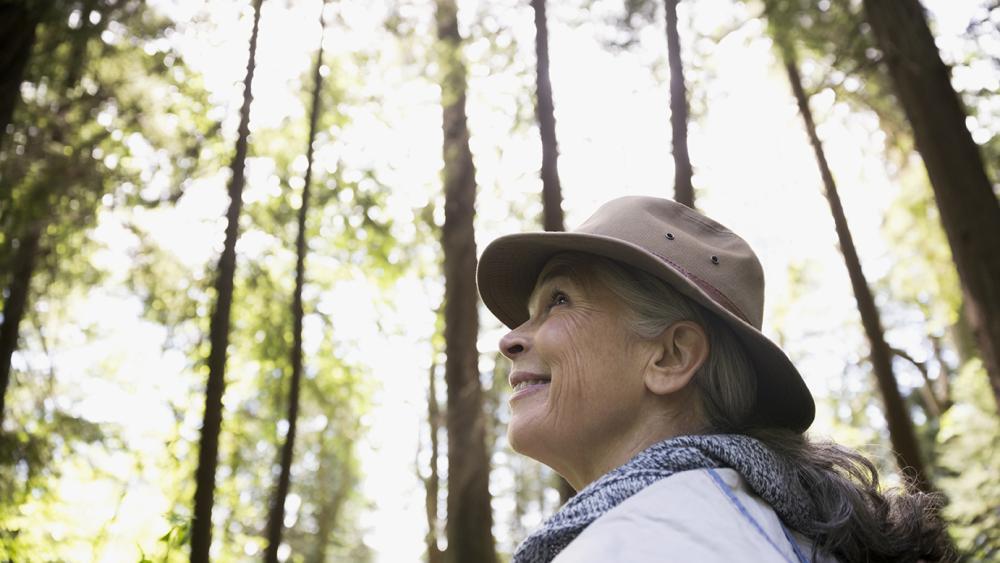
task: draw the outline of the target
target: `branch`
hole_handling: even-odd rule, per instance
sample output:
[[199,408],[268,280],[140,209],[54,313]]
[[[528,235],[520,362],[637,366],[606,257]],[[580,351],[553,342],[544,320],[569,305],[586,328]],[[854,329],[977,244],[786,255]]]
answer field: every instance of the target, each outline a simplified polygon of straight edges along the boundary
[[921,394],[923,395],[928,406],[935,418],[940,417],[943,411],[941,402],[934,391],[932,381],[929,376],[927,365],[916,360],[905,351],[890,346],[890,352],[896,356],[907,361],[917,368],[924,380],[924,385],[921,389]]
[[949,364],[944,359],[942,339],[940,337],[932,336],[930,338],[932,345],[935,358],[939,366],[938,382],[941,401],[944,410],[949,409],[953,403],[951,396],[951,388],[950,384],[956,370]]

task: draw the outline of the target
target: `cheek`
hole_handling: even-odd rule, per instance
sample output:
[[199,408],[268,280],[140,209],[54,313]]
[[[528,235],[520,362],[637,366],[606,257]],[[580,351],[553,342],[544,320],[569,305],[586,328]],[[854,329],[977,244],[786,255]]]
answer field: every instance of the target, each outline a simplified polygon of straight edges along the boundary
[[616,342],[614,338],[608,339],[578,322],[568,314],[536,334],[535,344],[540,354],[546,361],[553,374],[553,383],[550,390],[549,403],[555,416],[568,417],[572,411],[578,412],[601,402],[609,387],[613,387],[618,365],[622,359],[615,345],[608,346],[609,342]]

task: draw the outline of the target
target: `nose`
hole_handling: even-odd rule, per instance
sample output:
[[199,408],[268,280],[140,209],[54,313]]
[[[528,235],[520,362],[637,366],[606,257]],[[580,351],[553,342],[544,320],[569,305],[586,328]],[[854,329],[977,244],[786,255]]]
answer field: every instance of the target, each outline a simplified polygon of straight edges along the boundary
[[529,339],[524,329],[525,325],[522,324],[502,337],[499,342],[499,349],[502,354],[509,359],[513,360],[517,356],[521,354],[529,348]]

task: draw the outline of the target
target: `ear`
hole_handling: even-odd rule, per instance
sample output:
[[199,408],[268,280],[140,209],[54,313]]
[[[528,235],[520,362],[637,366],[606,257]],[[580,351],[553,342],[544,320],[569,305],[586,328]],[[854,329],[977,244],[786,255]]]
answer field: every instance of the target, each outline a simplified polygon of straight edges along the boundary
[[684,320],[672,324],[650,343],[656,348],[646,369],[644,380],[647,389],[657,395],[665,395],[677,392],[686,386],[707,358],[709,351],[708,337],[703,327],[694,322]]

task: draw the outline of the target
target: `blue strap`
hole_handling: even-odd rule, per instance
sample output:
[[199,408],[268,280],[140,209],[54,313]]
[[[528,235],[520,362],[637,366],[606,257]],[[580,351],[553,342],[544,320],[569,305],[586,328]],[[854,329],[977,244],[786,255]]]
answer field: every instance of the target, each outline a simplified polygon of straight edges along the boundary
[[[796,563],[790,560],[765,531],[758,521],[752,516],[746,508],[735,495],[733,491],[729,486],[715,470],[709,467],[708,472],[718,487],[727,497],[752,526],[784,559],[790,563]],[[786,538],[790,544],[797,558],[799,563],[809,563],[809,561],[802,553],[797,544],[789,534],[787,530],[782,526]]]
[[799,563],[810,563],[809,559],[802,552],[800,547],[797,542],[791,535],[787,528],[782,523],[782,529],[796,556],[797,556]]

